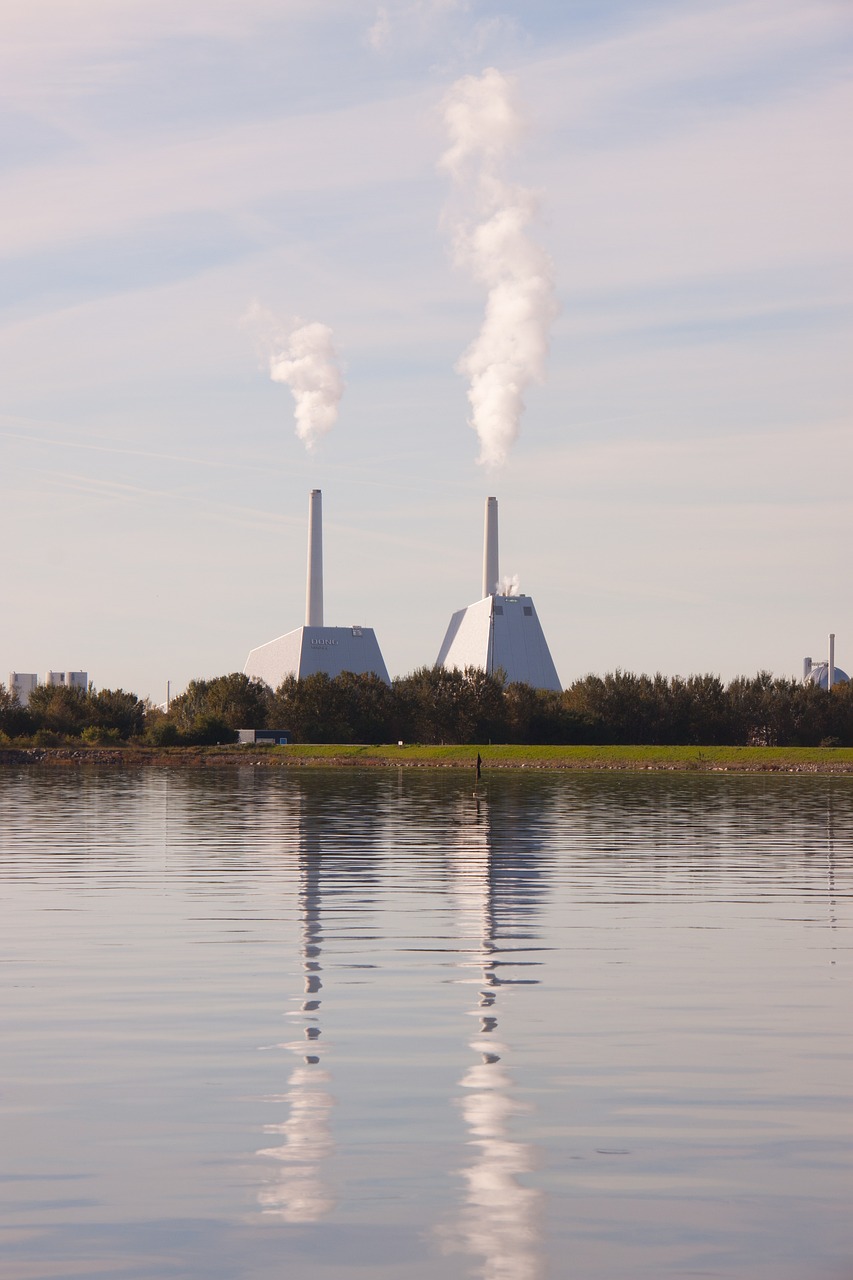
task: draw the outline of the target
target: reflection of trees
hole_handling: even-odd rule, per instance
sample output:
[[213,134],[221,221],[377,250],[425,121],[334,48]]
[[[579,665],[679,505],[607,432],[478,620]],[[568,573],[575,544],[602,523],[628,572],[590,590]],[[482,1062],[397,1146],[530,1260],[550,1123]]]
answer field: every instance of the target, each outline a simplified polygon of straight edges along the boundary
[[[449,856],[453,888],[464,933],[474,941],[460,965],[477,969],[478,1000],[471,1012],[480,1025],[469,1046],[480,1058],[468,1068],[459,1083],[464,1092],[458,1102],[468,1131],[469,1162],[459,1172],[465,1184],[465,1196],[453,1224],[441,1232],[446,1247],[482,1259],[477,1272],[486,1280],[537,1280],[543,1269],[539,1241],[539,1217],[542,1191],[522,1185],[518,1178],[533,1168],[533,1147],[512,1137],[510,1120],[524,1107],[512,1097],[513,1080],[500,1059],[507,1048],[497,1040],[498,1018],[497,1002],[501,987],[537,981],[509,976],[507,969],[530,961],[505,958],[518,950],[505,944],[530,939],[526,928],[519,934],[513,925],[530,915],[537,878],[533,864],[521,856],[512,835],[505,839],[503,833],[513,831],[512,815],[490,813],[487,799],[475,800],[459,826],[458,848]],[[499,919],[505,914],[509,925],[503,930]]]

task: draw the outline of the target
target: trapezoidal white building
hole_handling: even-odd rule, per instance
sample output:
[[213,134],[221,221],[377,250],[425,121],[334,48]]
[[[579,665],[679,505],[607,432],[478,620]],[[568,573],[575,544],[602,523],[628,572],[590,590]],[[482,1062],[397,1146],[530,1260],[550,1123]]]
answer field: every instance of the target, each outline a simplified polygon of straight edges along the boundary
[[497,498],[486,498],[483,567],[483,599],[453,614],[436,662],[447,669],[476,667],[490,674],[502,669],[508,683],[521,682],[542,689],[561,691],[562,687],[532,600],[529,596],[500,594]]
[[309,527],[305,625],[298,628],[250,651],[243,671],[247,676],[260,678],[275,690],[289,675],[299,679],[322,672],[334,677],[346,671],[358,674],[373,673],[389,684],[389,676],[373,629],[357,625],[346,627],[324,626],[323,591],[322,502],[321,490],[312,490],[309,497]]

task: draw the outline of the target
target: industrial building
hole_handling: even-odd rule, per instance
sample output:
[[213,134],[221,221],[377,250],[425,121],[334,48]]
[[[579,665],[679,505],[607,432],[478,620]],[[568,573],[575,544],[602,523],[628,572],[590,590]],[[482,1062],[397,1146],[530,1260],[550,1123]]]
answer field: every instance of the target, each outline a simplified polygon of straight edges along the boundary
[[49,671],[45,674],[44,685],[60,685],[82,689],[85,692],[88,688],[88,673],[84,671],[73,671],[61,672]]
[[[40,685],[36,673],[22,673],[13,671],[9,673],[8,687],[9,691],[16,693],[18,702],[21,707],[25,707],[29,704],[30,694]],[[88,691],[88,673],[84,671],[47,671],[43,683],[48,686],[64,686]]]
[[321,672],[333,677],[346,671],[358,674],[373,673],[390,685],[389,676],[373,629],[359,625],[332,627],[324,625],[322,517],[321,490],[312,490],[309,497],[309,526],[305,625],[251,650],[244,668],[246,676],[259,678],[275,689],[290,675],[300,679]]
[[436,662],[447,669],[475,667],[490,673],[502,670],[508,682],[522,682],[541,689],[561,691],[562,687],[531,597],[521,594],[501,594],[499,563],[497,498],[487,497],[485,507],[483,570],[483,599],[453,614]]
[[31,694],[38,685],[38,676],[34,673],[23,673],[12,671],[9,675],[7,689],[17,696],[18,703],[22,708],[27,706]]
[[811,657],[804,658],[803,665],[803,683],[812,683],[823,689],[831,689],[835,684],[848,682],[850,676],[835,664],[835,633],[830,633],[828,639],[828,650],[827,661],[814,663]]

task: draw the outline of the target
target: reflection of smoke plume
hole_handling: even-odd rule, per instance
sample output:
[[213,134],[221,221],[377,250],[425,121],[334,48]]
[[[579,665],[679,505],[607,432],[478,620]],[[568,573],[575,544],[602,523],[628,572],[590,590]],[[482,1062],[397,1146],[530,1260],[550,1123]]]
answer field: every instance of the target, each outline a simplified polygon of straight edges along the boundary
[[323,1087],[328,1081],[327,1073],[314,1071],[308,1066],[295,1068],[290,1078],[290,1089],[283,1099],[291,1104],[290,1118],[282,1124],[265,1126],[265,1132],[283,1135],[285,1140],[282,1146],[262,1149],[257,1154],[279,1161],[282,1166],[279,1177],[261,1191],[259,1198],[263,1211],[294,1223],[318,1222],[334,1205],[320,1177],[320,1167],[333,1148],[328,1117],[333,1101]]
[[258,328],[263,335],[263,342],[272,380],[289,385],[295,401],[296,433],[309,451],[335,424],[344,387],[331,328],[319,322],[305,323],[298,319],[284,329],[271,314],[255,304],[247,315],[246,321]]
[[520,595],[520,579],[518,574],[508,576],[504,576],[501,581],[500,586],[500,594],[507,596],[514,597]]
[[463,1114],[470,1131],[469,1145],[478,1153],[464,1171],[467,1188],[466,1202],[460,1213],[456,1231],[447,1233],[446,1246],[466,1251],[483,1259],[481,1274],[485,1280],[537,1280],[542,1270],[538,1244],[538,1211],[542,1192],[520,1185],[516,1178],[532,1168],[531,1148],[508,1137],[508,1120],[520,1107],[506,1095],[511,1083],[508,1075],[491,1062],[473,1066],[460,1083],[471,1092],[463,1104]]
[[469,400],[472,409],[471,424],[480,439],[480,462],[490,466],[502,465],[518,434],[526,387],[544,376],[549,326],[556,313],[552,264],[548,255],[527,236],[527,229],[536,211],[531,192],[505,182],[502,162],[521,134],[521,120],[514,103],[512,82],[492,67],[478,77],[469,76],[458,81],[444,101],[444,118],[452,143],[440,162],[451,174],[467,202],[469,210],[456,221],[455,255],[488,290],[484,322],[479,335],[456,366],[469,380]]

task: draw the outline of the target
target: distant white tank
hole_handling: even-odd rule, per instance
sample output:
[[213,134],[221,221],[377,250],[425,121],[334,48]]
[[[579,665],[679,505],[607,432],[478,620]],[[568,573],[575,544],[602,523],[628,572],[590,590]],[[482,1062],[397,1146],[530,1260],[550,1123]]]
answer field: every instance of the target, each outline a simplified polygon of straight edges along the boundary
[[17,695],[19,706],[24,707],[28,705],[30,695],[38,684],[38,678],[36,673],[22,673],[13,671],[9,673],[8,689]]
[[835,633],[830,633],[828,637],[828,657],[826,662],[814,663],[811,657],[804,658],[803,667],[803,683],[812,683],[823,689],[831,689],[836,683],[845,683],[849,681],[849,675],[835,664]]
[[562,687],[532,600],[529,596],[518,594],[501,594],[498,555],[497,499],[486,498],[483,565],[483,599],[453,614],[435,664],[449,669],[475,667],[490,673],[502,670],[508,682],[522,682],[537,688],[560,691]]
[[[807,673],[804,677],[804,683],[812,683],[824,689],[829,688],[829,663],[825,662],[812,663]],[[849,675],[837,666],[834,666],[834,675],[833,684],[849,682]]]

